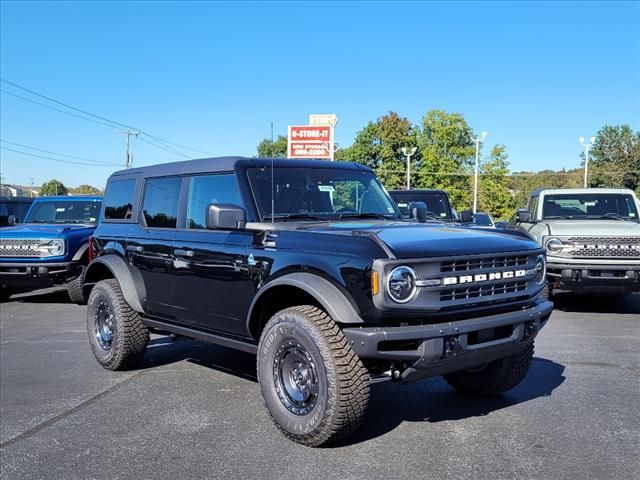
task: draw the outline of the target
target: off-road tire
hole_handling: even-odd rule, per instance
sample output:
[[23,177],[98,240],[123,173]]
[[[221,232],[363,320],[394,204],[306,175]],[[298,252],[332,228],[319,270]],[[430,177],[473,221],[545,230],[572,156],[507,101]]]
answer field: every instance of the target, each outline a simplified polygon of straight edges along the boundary
[[[98,362],[106,369],[113,370],[126,370],[134,368],[139,365],[144,355],[149,338],[149,330],[143,325],[140,315],[130,307],[125,300],[117,280],[113,279],[99,281],[93,288],[87,302],[87,327],[91,349]],[[105,302],[112,309],[113,317],[113,338],[110,349],[106,350],[100,346],[96,337],[95,326],[95,315],[100,305]]]
[[85,305],[87,300],[83,292],[83,286],[82,284],[83,276],[79,275],[72,279],[67,282],[67,290],[70,300],[74,303],[80,305]]
[[546,282],[544,287],[539,297],[539,299],[544,300],[551,301],[553,296],[553,291],[552,286],[548,283],[550,282]]
[[443,378],[455,389],[466,394],[481,396],[495,396],[507,391],[518,385],[526,376],[532,361],[534,350],[534,343],[530,342],[520,353],[491,362],[479,370],[466,370],[444,375]]
[[[326,312],[314,306],[307,305],[288,308],[275,314],[266,325],[260,339],[257,358],[257,374],[264,402],[276,426],[287,438],[304,445],[317,447],[343,439],[355,431],[363,421],[368,405],[370,392],[368,372],[359,357],[354,353],[340,328]],[[317,374],[318,393],[316,401],[306,414],[295,414],[286,407],[277,388],[276,357],[283,347],[296,349],[295,345],[308,351]]]

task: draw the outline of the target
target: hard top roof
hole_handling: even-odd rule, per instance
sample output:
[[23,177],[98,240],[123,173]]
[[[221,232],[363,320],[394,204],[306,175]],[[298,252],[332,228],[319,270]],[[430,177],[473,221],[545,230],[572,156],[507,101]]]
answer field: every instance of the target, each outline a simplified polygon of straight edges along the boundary
[[404,190],[398,189],[389,190],[390,195],[391,194],[398,194],[431,193],[441,193],[446,195],[445,191],[441,189],[414,189]]
[[34,198],[34,201],[49,201],[53,200],[62,201],[98,201],[102,200],[102,196],[98,195],[67,195],[63,196],[59,195],[57,196],[45,196]]
[[272,159],[229,156],[225,157],[203,158],[177,162],[165,163],[122,170],[114,172],[111,176],[140,175],[147,177],[165,176],[198,173],[212,173],[233,171],[237,164],[249,167],[270,167],[273,161],[274,167],[319,168],[333,168],[353,170],[371,171],[367,166],[351,162],[341,162],[324,160]]
[[632,190],[624,188],[541,188],[534,190],[531,194],[532,198],[538,196],[542,193],[545,195],[562,194],[633,194]]

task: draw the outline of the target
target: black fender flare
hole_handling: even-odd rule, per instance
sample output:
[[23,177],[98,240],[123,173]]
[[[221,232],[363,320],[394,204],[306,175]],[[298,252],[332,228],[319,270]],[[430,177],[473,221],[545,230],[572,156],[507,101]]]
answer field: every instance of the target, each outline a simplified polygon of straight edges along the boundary
[[300,289],[311,295],[330,316],[338,323],[351,324],[364,323],[356,308],[349,300],[341,290],[328,280],[315,274],[300,272],[296,272],[281,276],[265,284],[257,293],[250,305],[246,321],[247,332],[250,331],[250,323],[254,313],[254,309],[256,305],[265,293],[275,287],[282,286],[292,286]]
[[119,284],[125,299],[132,309],[143,314],[145,313],[142,305],[146,296],[146,291],[142,277],[139,271],[134,268],[130,268],[124,259],[117,255],[109,254],[94,259],[87,267],[85,271],[83,284],[97,283],[92,278],[92,274],[98,269],[97,265],[105,267],[110,271]]

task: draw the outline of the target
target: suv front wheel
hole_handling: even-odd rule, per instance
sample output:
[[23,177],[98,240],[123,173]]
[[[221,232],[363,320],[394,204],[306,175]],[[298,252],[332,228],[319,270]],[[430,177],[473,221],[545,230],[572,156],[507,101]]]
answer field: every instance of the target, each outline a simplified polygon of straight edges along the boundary
[[134,368],[142,361],[149,338],[149,331],[143,324],[139,314],[131,308],[124,298],[118,282],[114,279],[107,279],[99,282],[93,287],[87,302],[87,327],[90,345],[93,353],[99,363],[105,368],[111,370],[124,370]]
[[318,446],[344,438],[356,430],[363,420],[369,402],[369,379],[368,372],[357,355],[352,350],[339,327],[327,313],[314,306],[307,305],[288,308],[275,314],[266,325],[260,340],[257,358],[258,379],[265,404],[274,422],[284,435],[296,442],[310,446]]

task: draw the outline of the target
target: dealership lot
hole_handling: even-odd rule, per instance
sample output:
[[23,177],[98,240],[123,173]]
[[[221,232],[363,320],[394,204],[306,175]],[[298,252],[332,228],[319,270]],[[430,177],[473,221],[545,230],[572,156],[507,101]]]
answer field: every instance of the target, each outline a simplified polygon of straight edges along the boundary
[[439,378],[407,386],[388,383],[375,385],[370,411],[364,427],[346,443],[332,448],[310,449],[287,441],[273,426],[264,408],[255,377],[255,356],[186,339],[153,338],[142,369],[118,374],[101,369],[92,357],[86,338],[85,308],[69,303],[64,290],[51,289],[18,296],[0,307],[0,450],[3,479],[48,478],[326,478],[640,478],[640,419],[640,294],[618,299],[560,296],[550,323],[539,336],[533,366],[525,382],[499,399],[470,399],[455,393]]

